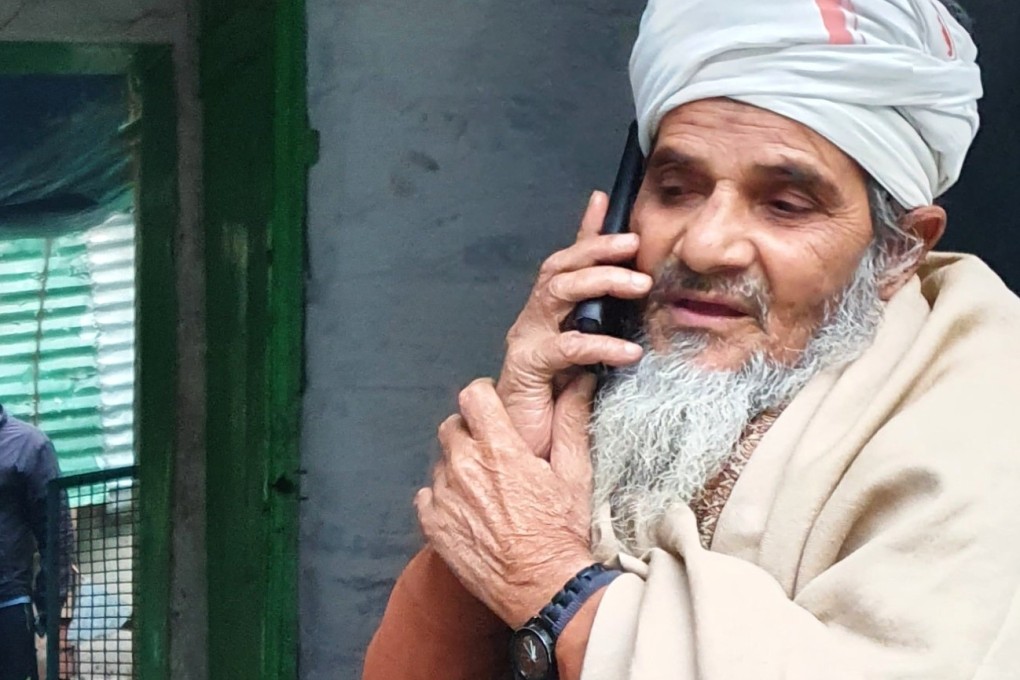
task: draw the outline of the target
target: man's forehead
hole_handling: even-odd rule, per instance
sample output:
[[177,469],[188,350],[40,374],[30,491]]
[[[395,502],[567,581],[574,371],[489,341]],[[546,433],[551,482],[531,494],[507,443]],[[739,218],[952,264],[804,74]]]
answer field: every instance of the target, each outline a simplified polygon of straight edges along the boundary
[[783,116],[760,108],[726,99],[712,99],[693,102],[674,109],[662,119],[649,159],[649,167],[670,163],[708,170],[719,165],[738,167],[743,171],[773,168],[786,171],[792,180],[818,178],[838,182],[846,173],[860,176],[861,170],[855,161],[818,133],[799,123]]

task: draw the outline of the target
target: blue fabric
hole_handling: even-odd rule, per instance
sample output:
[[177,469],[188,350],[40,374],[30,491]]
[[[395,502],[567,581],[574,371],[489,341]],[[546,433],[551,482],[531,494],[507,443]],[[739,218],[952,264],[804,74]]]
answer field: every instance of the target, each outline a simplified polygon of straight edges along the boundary
[[22,596],[6,601],[0,602],[0,609],[12,606],[27,604],[31,604],[31,598],[27,596]]

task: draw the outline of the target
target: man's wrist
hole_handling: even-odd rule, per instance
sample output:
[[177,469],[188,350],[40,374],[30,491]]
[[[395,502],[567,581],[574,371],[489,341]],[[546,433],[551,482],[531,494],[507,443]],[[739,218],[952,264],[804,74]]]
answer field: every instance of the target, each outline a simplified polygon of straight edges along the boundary
[[[565,584],[536,615],[515,631],[511,644],[511,658],[515,680],[557,680],[561,664],[567,669],[567,677],[573,678],[579,673],[588,635],[594,618],[594,609],[584,607],[594,597],[601,597],[601,590],[619,575],[619,571],[607,569],[602,564],[595,563],[586,566],[568,580]],[[558,651],[561,635],[582,611],[587,621],[582,623],[568,642],[565,652],[569,658],[561,662]]]
[[598,562],[587,566],[572,577],[539,613],[537,618],[544,621],[553,637],[558,639],[566,627],[589,599],[621,574],[618,570],[608,569]]
[[556,658],[559,680],[577,680],[580,676],[592,628],[602,599],[608,586],[603,586],[596,592],[592,594],[580,609],[568,623],[559,637],[556,644]]
[[575,559],[560,561],[550,567],[548,571],[542,575],[540,582],[530,589],[527,595],[522,597],[518,591],[515,598],[507,604],[506,610],[509,614],[504,620],[513,629],[519,628],[538,614],[563,587],[566,582],[594,562],[594,558],[580,556]]

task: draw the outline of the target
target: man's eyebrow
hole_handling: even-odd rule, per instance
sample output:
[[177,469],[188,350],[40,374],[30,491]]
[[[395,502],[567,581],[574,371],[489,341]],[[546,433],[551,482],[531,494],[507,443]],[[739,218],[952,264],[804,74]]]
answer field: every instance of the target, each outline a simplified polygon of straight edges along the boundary
[[[759,184],[785,185],[805,192],[812,198],[825,206],[834,207],[842,205],[845,201],[844,195],[837,185],[812,166],[798,161],[785,159],[773,164],[765,163],[754,164],[751,174]],[[647,165],[646,171],[667,168],[675,168],[705,175],[710,175],[706,162],[672,147],[662,146],[653,151]]]
[[781,184],[802,190],[818,201],[830,206],[841,205],[844,201],[844,197],[838,186],[813,167],[797,162],[787,161],[776,164],[756,164],[753,168],[753,176],[764,182]]
[[659,147],[653,151],[647,165],[647,170],[659,169],[669,166],[698,171],[705,172],[706,166],[704,162],[699,159],[670,147]]

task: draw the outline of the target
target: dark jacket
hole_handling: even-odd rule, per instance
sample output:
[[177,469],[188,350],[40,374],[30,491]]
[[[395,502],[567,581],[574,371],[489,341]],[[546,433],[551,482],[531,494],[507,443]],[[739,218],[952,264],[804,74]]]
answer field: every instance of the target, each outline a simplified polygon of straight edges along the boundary
[[[47,484],[59,475],[58,461],[53,446],[47,437],[37,429],[8,415],[0,405],[0,603],[23,596],[31,596],[39,612],[45,612],[45,585],[47,577],[44,558],[33,590],[32,578],[35,552],[46,555]],[[60,533],[60,585],[61,601],[65,597],[69,581],[73,533],[66,497],[61,502]]]

